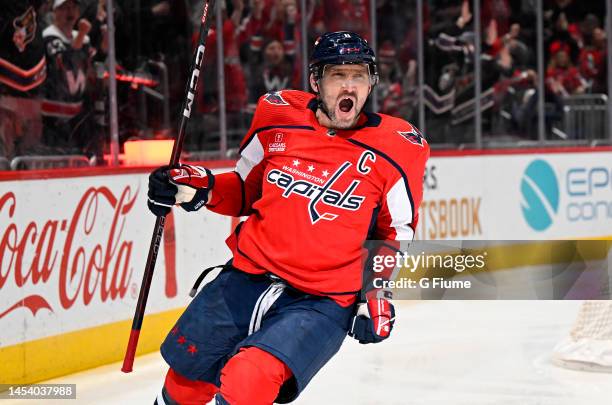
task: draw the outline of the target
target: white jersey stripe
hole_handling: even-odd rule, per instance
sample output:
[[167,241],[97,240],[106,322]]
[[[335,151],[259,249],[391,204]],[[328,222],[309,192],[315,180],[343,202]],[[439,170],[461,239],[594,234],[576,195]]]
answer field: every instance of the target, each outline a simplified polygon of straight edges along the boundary
[[253,168],[263,160],[264,154],[264,150],[262,145],[257,135],[255,135],[241,152],[241,157],[237,163],[236,168],[236,172],[238,172],[243,181],[245,180]]
[[396,240],[407,240],[411,241],[415,235],[413,229],[408,225],[412,223],[413,214],[408,194],[403,180],[401,177],[390,190],[387,194],[386,198],[387,204],[391,217],[391,227],[395,228],[396,232]]

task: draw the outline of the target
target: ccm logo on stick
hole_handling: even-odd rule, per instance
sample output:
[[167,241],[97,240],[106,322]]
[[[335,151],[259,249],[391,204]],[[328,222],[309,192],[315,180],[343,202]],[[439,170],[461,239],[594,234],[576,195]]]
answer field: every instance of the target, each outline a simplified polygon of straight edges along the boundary
[[204,24],[205,24],[208,12],[209,4],[210,3],[206,2],[204,7],[203,14],[201,19],[201,23]]
[[197,50],[195,64],[189,84],[189,88],[187,96],[187,100],[183,114],[186,118],[190,117],[193,101],[194,101],[197,84],[200,72],[200,69],[204,55],[205,47],[204,45],[200,45]]

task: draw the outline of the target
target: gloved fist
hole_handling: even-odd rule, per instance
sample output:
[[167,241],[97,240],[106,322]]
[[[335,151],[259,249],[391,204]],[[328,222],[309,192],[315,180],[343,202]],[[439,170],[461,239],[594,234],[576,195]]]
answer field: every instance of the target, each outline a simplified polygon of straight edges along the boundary
[[389,337],[395,320],[395,314],[394,307],[391,302],[383,298],[373,298],[367,300],[367,304],[359,304],[358,310],[353,320],[349,335],[363,344],[372,343],[377,343]]
[[148,204],[149,209],[157,216],[167,215],[170,211],[172,206],[179,204],[187,211],[196,211],[208,202],[208,194],[214,183],[214,177],[209,169],[197,166],[181,165],[173,168],[167,166],[163,166],[153,171],[149,177]]
[[199,166],[181,165],[179,167],[170,169],[169,174],[170,182],[177,187],[177,192],[175,196],[175,204],[180,204],[182,208],[188,211],[194,211],[198,210],[208,202],[209,192],[214,185],[214,176],[210,170],[204,167]]
[[168,174],[169,166],[162,166],[151,173],[149,177],[148,190],[148,208],[155,216],[165,216],[170,212],[171,208],[176,202],[175,197],[178,191],[177,185],[170,183]]

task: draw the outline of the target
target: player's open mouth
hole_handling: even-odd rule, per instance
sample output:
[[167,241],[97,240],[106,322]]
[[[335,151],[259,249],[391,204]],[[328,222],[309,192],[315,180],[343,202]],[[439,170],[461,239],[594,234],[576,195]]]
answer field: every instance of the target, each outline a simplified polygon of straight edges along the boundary
[[352,98],[346,97],[341,99],[340,100],[337,107],[338,111],[338,115],[340,115],[340,117],[346,117],[351,114],[352,111],[355,104],[354,100]]

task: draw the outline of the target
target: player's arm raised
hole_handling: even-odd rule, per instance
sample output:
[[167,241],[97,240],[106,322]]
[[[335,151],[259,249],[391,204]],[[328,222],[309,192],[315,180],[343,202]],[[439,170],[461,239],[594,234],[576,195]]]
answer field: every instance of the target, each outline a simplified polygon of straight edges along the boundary
[[148,207],[156,215],[167,215],[173,205],[179,205],[187,211],[195,211],[205,206],[210,210],[219,214],[238,217],[249,214],[252,205],[261,195],[261,189],[263,169],[265,163],[262,142],[256,128],[261,127],[261,108],[257,109],[251,128],[242,143],[240,149],[240,158],[234,171],[214,175],[207,167],[182,164],[176,167],[163,166],[152,172],[149,178]]

